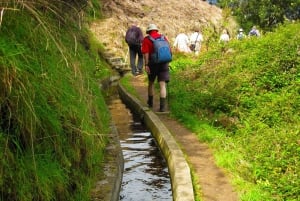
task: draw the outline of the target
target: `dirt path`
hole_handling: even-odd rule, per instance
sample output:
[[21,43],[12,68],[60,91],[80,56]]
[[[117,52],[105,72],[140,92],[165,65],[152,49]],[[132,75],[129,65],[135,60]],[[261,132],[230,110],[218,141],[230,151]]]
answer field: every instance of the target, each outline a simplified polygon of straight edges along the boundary
[[[193,170],[198,179],[201,190],[202,196],[203,201],[237,201],[238,199],[237,193],[235,192],[228,179],[222,170],[216,166],[213,157],[212,152],[206,144],[199,142],[195,134],[190,131],[183,126],[177,121],[171,118],[167,114],[159,115],[159,116],[162,121],[173,135],[185,154],[192,170]],[[145,80],[147,76],[143,75],[144,76],[132,77],[131,83],[138,93],[141,101],[146,105],[147,95],[147,88]],[[154,110],[157,110],[158,101],[158,97],[156,94],[154,102]]]

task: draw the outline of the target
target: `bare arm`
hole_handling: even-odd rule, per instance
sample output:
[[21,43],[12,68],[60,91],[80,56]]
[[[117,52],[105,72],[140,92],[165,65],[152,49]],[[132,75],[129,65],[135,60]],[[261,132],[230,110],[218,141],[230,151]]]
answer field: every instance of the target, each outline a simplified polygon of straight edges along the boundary
[[144,56],[145,71],[149,74],[150,74],[149,61],[149,53],[145,53]]

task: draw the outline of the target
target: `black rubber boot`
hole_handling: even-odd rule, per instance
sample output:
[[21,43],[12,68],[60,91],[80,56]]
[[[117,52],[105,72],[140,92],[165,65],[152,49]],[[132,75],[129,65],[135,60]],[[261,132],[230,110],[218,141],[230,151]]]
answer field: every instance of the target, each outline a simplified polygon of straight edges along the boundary
[[160,107],[159,112],[165,112],[165,110],[166,98],[160,98]]
[[147,100],[148,107],[152,108],[153,106],[153,96],[148,96],[148,102]]

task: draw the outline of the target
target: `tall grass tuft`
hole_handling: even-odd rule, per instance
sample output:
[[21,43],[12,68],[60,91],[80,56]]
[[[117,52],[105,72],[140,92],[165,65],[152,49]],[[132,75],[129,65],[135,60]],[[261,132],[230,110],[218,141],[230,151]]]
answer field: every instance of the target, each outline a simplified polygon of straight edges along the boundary
[[[2,14],[0,32],[0,116],[0,200],[88,200],[92,181],[95,174],[95,167],[100,168],[107,139],[106,135],[109,131],[109,116],[102,96],[98,86],[98,81],[94,75],[95,69],[99,65],[98,50],[95,44],[90,45],[90,39],[83,22],[86,6],[86,1],[59,1],[34,0],[30,1],[1,1]],[[105,69],[105,64],[99,67]],[[93,45],[94,49],[90,49]]]

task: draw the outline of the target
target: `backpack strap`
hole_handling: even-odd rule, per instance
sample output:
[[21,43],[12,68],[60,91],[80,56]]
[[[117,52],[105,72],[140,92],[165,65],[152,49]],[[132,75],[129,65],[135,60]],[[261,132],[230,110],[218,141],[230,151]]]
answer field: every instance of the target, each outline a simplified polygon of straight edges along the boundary
[[149,40],[153,42],[155,40],[152,36],[148,35],[148,38],[151,39]]
[[157,39],[164,39],[164,35],[161,34],[158,38],[154,39],[151,35],[148,35],[148,38],[153,42]]

